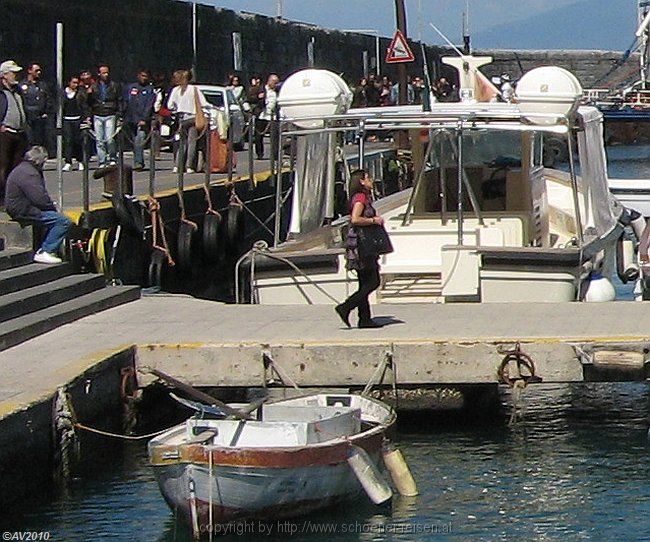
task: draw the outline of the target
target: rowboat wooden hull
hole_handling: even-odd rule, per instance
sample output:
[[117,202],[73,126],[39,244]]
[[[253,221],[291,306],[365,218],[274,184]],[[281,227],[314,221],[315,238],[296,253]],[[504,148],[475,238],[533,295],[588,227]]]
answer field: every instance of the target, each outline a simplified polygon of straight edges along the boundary
[[[187,427],[183,424],[152,440],[149,446],[150,459],[162,494],[171,509],[191,526],[195,533],[207,533],[217,525],[235,521],[250,520],[272,521],[299,516],[351,499],[366,498],[363,487],[347,461],[355,449],[364,449],[374,466],[383,471],[382,450],[387,432],[396,420],[394,414],[386,405],[370,399],[354,398],[355,405],[366,405],[374,409],[374,420],[365,420],[362,407],[362,430],[356,434],[312,444],[292,446],[222,446],[211,444],[186,442]],[[384,415],[383,423],[367,423],[371,421],[379,422]]]

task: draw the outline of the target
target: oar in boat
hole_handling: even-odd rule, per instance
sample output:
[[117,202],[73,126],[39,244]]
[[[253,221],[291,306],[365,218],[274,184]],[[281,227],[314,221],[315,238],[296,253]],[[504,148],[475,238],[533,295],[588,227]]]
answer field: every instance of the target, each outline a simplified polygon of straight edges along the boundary
[[194,410],[203,414],[207,414],[219,418],[226,418],[227,416],[226,412],[218,406],[208,405],[204,403],[187,399],[180,397],[173,392],[169,392],[170,397],[187,408]]
[[140,369],[150,373],[201,402],[207,405],[218,407],[228,417],[243,420],[250,419],[250,413],[255,410],[269,398],[264,397],[255,401],[242,409],[234,409],[221,401],[159,370],[147,367]]

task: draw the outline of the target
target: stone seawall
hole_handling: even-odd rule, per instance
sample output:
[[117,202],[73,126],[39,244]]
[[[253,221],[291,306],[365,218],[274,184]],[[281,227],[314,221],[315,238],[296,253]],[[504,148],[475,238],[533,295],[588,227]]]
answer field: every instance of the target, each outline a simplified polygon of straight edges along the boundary
[[[192,3],[168,0],[95,0],[91,2],[76,0],[2,0],[2,10],[5,23],[0,31],[0,57],[15,59],[23,65],[33,60],[43,62],[48,80],[53,80],[55,71],[55,26],[57,21],[64,22],[65,42],[65,76],[87,68],[94,70],[98,62],[110,63],[115,80],[131,80],[140,66],[168,73],[177,68],[191,66],[193,62],[192,39]],[[313,41],[314,66],[340,72],[349,83],[358,80],[363,71],[363,51],[367,51],[370,65],[375,66],[375,36],[343,32],[251,14],[242,14],[210,6],[197,5],[197,72],[199,81],[220,84],[233,69],[233,32],[240,33],[242,48],[242,75],[246,78],[255,73],[264,75],[273,71],[284,77],[296,70],[307,66],[307,44]],[[599,51],[495,51],[476,51],[494,56],[496,63],[483,69],[488,76],[506,72],[516,79],[524,71],[539,65],[556,64],[575,72],[585,87],[593,86],[621,57],[623,53]],[[453,72],[440,64],[440,55],[455,54],[446,48],[427,47],[427,56],[434,75],[453,76]],[[420,44],[411,43],[417,58],[409,73],[423,73]],[[394,77],[396,69],[385,64],[381,58],[380,71]],[[390,38],[380,38],[381,57],[385,54]]]

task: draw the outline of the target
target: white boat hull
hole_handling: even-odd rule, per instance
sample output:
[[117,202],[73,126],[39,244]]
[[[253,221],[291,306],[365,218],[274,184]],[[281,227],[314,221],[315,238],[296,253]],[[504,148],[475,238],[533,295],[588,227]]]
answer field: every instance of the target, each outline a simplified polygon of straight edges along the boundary
[[366,452],[369,463],[383,472],[382,451],[387,432],[395,422],[395,413],[386,405],[378,401],[360,396],[319,394],[265,405],[257,413],[258,419],[243,421],[192,418],[149,441],[149,455],[161,492],[171,509],[191,526],[195,536],[207,533],[218,525],[251,519],[266,521],[297,516],[363,495],[365,490],[347,459],[361,449]]
[[[196,510],[200,530],[205,533],[208,526],[244,519],[273,520],[294,517],[327,507],[346,500],[365,495],[363,488],[346,462],[329,465],[320,465],[298,468],[235,467],[214,466],[211,473],[209,466],[190,464],[156,467],[155,472],[162,494],[172,510],[177,510],[188,523],[192,524],[192,499],[190,493],[190,481],[194,481]],[[376,450],[372,458],[376,464],[380,464],[380,454]]]

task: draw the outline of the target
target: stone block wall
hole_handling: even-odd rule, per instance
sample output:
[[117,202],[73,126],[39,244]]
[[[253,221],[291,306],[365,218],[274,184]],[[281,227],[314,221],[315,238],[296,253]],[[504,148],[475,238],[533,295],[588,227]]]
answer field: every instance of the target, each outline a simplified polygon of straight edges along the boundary
[[[99,61],[109,63],[115,80],[131,81],[140,66],[170,74],[174,69],[192,66],[192,3],[167,0],[0,0],[5,23],[0,31],[0,58],[13,58],[20,63],[38,61],[44,65],[47,79],[55,78],[55,26],[57,21],[64,22],[65,42],[65,77],[86,68],[95,69]],[[313,38],[315,66],[341,73],[348,82],[355,82],[362,74],[362,53],[366,50],[370,59],[375,57],[375,37],[338,31],[251,14],[242,14],[209,6],[197,5],[197,71],[199,81],[220,84],[233,69],[232,32],[240,32],[243,52],[242,75],[246,78],[255,73],[263,75],[276,71],[282,78],[307,65],[307,45]],[[494,56],[495,63],[483,69],[488,76],[507,72],[516,79],[524,71],[539,65],[556,64],[573,71],[586,87],[592,86],[621,57],[621,53],[597,51],[476,51]],[[426,47],[428,59],[434,75],[454,76],[453,70],[440,64],[439,56],[454,54],[448,48]],[[409,74],[422,74],[421,52],[419,43],[411,43],[417,59],[409,68]],[[394,78],[397,70],[381,61],[381,71]],[[389,43],[389,38],[380,38],[380,49],[383,56]]]

